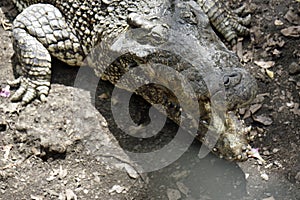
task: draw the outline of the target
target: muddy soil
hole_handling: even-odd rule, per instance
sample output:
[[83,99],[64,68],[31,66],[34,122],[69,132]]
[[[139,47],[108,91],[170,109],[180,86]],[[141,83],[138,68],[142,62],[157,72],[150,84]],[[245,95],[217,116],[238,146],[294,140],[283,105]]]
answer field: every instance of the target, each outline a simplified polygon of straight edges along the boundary
[[[273,0],[269,1],[247,0],[245,12],[251,14],[250,36],[242,38],[234,48],[244,66],[256,79],[259,86],[258,96],[250,106],[239,111],[241,116],[252,129],[253,141],[251,145],[258,149],[266,164],[254,159],[241,163],[227,162],[210,154],[202,160],[198,156],[201,144],[195,140],[187,151],[175,162],[168,166],[156,171],[140,174],[126,152],[142,151],[147,152],[159,149],[168,142],[178,127],[168,120],[159,135],[151,140],[137,140],[127,136],[120,130],[113,119],[111,106],[116,100],[110,98],[114,87],[106,82],[94,82],[99,85],[96,95],[91,95],[92,91],[83,84],[78,85],[74,84],[79,69],[69,67],[58,61],[54,61],[53,83],[47,103],[34,102],[25,108],[9,102],[7,98],[0,98],[0,199],[162,199],[201,199],[274,200],[300,200],[300,50],[300,1]],[[0,78],[1,88],[6,85],[5,80],[14,80],[13,61],[13,52],[11,40],[11,31],[7,25],[7,30],[0,26]],[[148,121],[138,110],[146,110],[150,107],[139,96],[132,99],[131,109],[137,122]],[[2,1],[0,5],[0,20],[4,19],[9,24],[17,12],[10,2]],[[228,1],[230,7],[235,8],[242,4],[239,0]],[[90,81],[99,81],[90,69]]]

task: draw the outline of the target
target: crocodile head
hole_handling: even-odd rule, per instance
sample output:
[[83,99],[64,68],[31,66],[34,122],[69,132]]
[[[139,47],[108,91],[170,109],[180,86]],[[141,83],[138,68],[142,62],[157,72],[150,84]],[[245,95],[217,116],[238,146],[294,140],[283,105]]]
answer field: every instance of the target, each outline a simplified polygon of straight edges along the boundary
[[216,141],[213,151],[221,157],[231,160],[243,161],[247,159],[251,150],[248,138],[251,128],[246,126],[243,120],[239,119],[238,114],[235,113],[237,109],[248,104],[255,98],[257,90],[257,85],[255,80],[245,69],[239,68],[231,68],[225,70],[219,75],[211,75],[215,78],[219,78],[219,85],[214,93],[212,93],[208,102],[206,102],[206,108],[208,113],[211,126],[209,129],[214,131],[218,137],[215,141]]
[[[247,159],[247,153],[249,149],[247,137],[249,130],[233,111],[249,103],[255,96],[257,88],[255,81],[252,77],[246,70],[236,66],[240,66],[238,59],[231,51],[229,51],[209,26],[209,22],[203,13],[196,16],[194,14],[200,11],[199,7],[195,9],[184,1],[177,10],[173,12],[172,9],[165,9],[164,16],[156,17],[150,19],[142,15],[130,14],[129,19],[132,27],[116,39],[109,49],[121,56],[122,61],[112,67],[112,72],[107,70],[106,78],[114,83],[119,77],[112,81],[111,74],[115,74],[116,71],[125,73],[136,67],[140,64],[147,64],[148,68],[139,75],[135,74],[131,76],[131,80],[138,80],[142,82],[146,79],[151,80],[156,76],[161,76],[159,80],[167,82],[171,77],[169,71],[158,71],[150,63],[159,63],[167,66],[183,75],[192,87],[194,94],[189,95],[192,100],[195,94],[200,109],[200,117],[191,113],[192,118],[196,121],[205,126],[206,130],[211,130],[215,139],[212,142],[206,138],[205,133],[197,136],[202,142],[208,146],[213,146],[212,150],[222,157],[229,160],[236,160],[241,161]],[[169,110],[168,105],[177,105],[176,97],[172,97],[168,91],[163,95],[163,88],[160,93],[155,93],[143,90],[138,93],[152,104],[161,104]],[[134,91],[128,87],[136,84],[129,80],[125,85],[117,85],[126,90]],[[178,113],[167,115],[177,123],[181,125]],[[189,97],[187,93],[186,100],[187,110],[194,110],[193,104],[188,103]],[[179,91],[182,84],[176,84],[172,82],[172,89]],[[193,123],[194,129],[201,131],[197,123]],[[118,65],[127,63],[126,68]],[[173,106],[177,108],[183,105]],[[179,108],[177,112],[181,112]]]

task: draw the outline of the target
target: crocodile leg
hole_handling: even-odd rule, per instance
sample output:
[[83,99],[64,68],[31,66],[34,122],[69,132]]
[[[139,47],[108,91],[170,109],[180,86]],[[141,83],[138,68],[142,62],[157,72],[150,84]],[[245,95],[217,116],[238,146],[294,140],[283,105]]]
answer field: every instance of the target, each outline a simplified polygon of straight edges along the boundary
[[22,68],[22,75],[17,79],[8,83],[13,86],[21,85],[11,98],[12,101],[16,101],[22,99],[22,103],[26,104],[37,96],[39,96],[42,101],[44,101],[46,96],[48,93],[50,85],[51,73],[51,58],[49,53],[45,47],[35,38],[28,34],[25,29],[15,28],[13,32],[14,36],[14,48],[17,56]]
[[[198,3],[202,8],[209,18],[211,23],[215,28],[218,31],[223,35],[225,39],[233,45],[236,43],[237,35],[248,35],[249,31],[245,26],[249,24],[251,16],[249,15],[245,18],[241,18],[236,15],[236,13],[231,12],[224,4],[224,3],[219,0],[197,0]],[[243,9],[238,9],[238,13],[239,12]]]
[[12,85],[21,85],[12,97],[12,101],[21,100],[23,104],[26,104],[38,96],[43,102],[49,93],[51,74],[51,56],[54,56],[70,65],[78,65],[83,59],[83,51],[78,39],[75,36],[65,21],[64,18],[58,9],[49,4],[35,4],[25,9],[13,22],[13,39],[14,49],[19,62],[22,68],[22,73],[20,77],[14,81],[8,83]]

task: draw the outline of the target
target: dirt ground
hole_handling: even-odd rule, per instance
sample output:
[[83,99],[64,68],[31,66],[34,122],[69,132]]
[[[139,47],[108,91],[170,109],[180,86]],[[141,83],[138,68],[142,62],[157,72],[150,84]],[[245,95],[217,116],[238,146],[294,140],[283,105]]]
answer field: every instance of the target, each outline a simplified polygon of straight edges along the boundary
[[[221,200],[225,199],[248,200],[295,200],[300,199],[300,52],[300,1],[268,0],[246,0],[246,12],[251,14],[250,36],[239,40],[238,44],[234,47],[241,61],[256,79],[259,87],[258,96],[248,108],[240,110],[240,115],[253,128],[251,133],[254,139],[251,145],[258,149],[266,163],[262,164],[258,160],[252,159],[242,163],[231,163],[210,155],[203,159],[199,159],[198,155],[200,144],[195,140],[188,151],[175,162],[165,168],[149,173],[139,174],[124,150],[149,149],[159,148],[164,137],[171,134],[176,127],[172,122],[168,121],[158,141],[144,142],[133,140],[124,136],[115,123],[110,109],[113,86],[106,82],[99,82],[96,99],[91,98],[89,88],[74,87],[74,80],[78,72],[78,68],[71,68],[57,61],[54,61],[53,83],[47,103],[34,102],[25,108],[21,108],[15,103],[10,103],[7,98],[0,98],[0,199],[32,199],[36,200],[49,199],[175,199]],[[11,40],[11,30],[6,30],[0,25],[0,83],[3,88],[6,84],[6,80],[13,80],[13,52]],[[8,2],[1,1],[0,19],[6,19],[9,24],[17,12]],[[235,8],[242,4],[239,0],[231,0],[230,5]],[[142,100],[137,97],[132,109],[138,109]],[[97,79],[91,74],[90,82]],[[95,100],[95,107],[91,104]]]

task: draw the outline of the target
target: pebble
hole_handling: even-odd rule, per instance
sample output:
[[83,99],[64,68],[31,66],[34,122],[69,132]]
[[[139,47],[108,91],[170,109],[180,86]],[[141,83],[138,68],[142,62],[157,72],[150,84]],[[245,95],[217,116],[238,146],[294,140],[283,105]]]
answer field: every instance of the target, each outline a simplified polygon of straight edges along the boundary
[[280,168],[282,168],[283,167],[281,163],[278,161],[274,161],[274,164]]
[[270,153],[267,149],[265,152],[264,150],[262,154],[266,156],[269,156],[270,154]]
[[69,200],[69,199],[72,200],[70,199],[77,200],[77,195],[70,189],[66,189],[65,192],[66,199]]
[[280,149],[276,148],[275,148],[271,151],[274,153],[276,153],[280,151]]
[[262,106],[262,104],[254,104],[250,106],[251,115],[252,114],[253,114],[257,112]]
[[107,126],[108,128],[108,123],[106,121],[102,121],[101,123],[102,127],[106,128]]
[[167,189],[167,195],[169,200],[179,200],[181,197],[180,191],[173,189]]
[[269,163],[269,164],[265,166],[265,169],[271,168],[273,165],[273,163]]
[[253,116],[253,120],[262,124],[266,126],[268,126],[272,124],[273,122],[273,120],[269,117],[264,115],[260,115],[258,116]]
[[189,188],[183,183],[181,182],[177,182],[176,184],[178,188],[181,192],[187,196],[189,192]]
[[274,200],[276,199],[272,196],[270,197],[268,197],[261,200]]
[[296,174],[295,178],[297,182],[300,182],[300,171]]
[[281,20],[276,19],[274,22],[274,23],[276,26],[280,26],[284,24]]
[[269,177],[266,173],[262,173],[264,174],[261,174],[261,178],[266,181],[270,180],[269,179]]
[[297,63],[296,62],[292,62],[289,67],[288,70],[289,74],[291,75],[295,75],[300,73],[300,65]]
[[124,164],[124,167],[126,171],[129,176],[130,177],[134,179],[137,179],[139,176],[138,172],[131,166],[127,164]]
[[114,185],[109,191],[110,194],[115,193],[115,192],[119,194],[122,193],[124,193],[126,190],[126,188],[122,186],[118,185]]
[[245,173],[245,179],[247,180],[249,178],[250,174],[249,173]]
[[43,200],[43,196],[30,195],[31,199],[34,200]]

